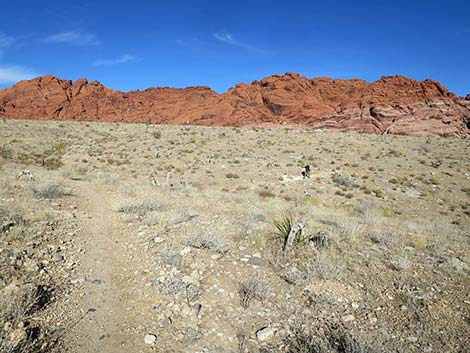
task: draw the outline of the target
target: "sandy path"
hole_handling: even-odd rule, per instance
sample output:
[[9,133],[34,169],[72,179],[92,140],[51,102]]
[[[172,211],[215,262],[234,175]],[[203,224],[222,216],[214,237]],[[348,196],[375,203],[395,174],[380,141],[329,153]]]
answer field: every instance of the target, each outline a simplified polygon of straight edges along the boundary
[[69,329],[65,337],[65,345],[68,352],[88,353],[141,352],[152,349],[144,344],[143,338],[146,333],[152,332],[152,303],[153,289],[148,284],[150,280],[148,273],[149,265],[143,254],[142,246],[131,235],[112,209],[108,194],[92,184],[85,182],[75,182],[71,185],[79,199],[77,214],[81,228],[79,239],[73,241],[84,250],[78,255],[79,275],[83,282],[74,300],[75,310],[80,312],[78,323]]

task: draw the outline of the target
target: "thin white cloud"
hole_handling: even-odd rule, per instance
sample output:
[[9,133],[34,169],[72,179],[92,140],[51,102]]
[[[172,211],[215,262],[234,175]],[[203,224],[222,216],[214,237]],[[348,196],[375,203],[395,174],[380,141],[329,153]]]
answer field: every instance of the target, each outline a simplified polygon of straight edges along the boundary
[[101,60],[97,60],[93,62],[94,67],[95,66],[110,66],[114,65],[127,63],[133,61],[134,61],[138,58],[136,56],[125,54],[120,57],[115,59]]
[[221,33],[214,33],[213,36],[217,40],[226,44],[242,48],[260,53],[266,53],[268,52],[264,50],[251,45],[246,43],[241,42],[235,39],[233,35],[229,33],[223,32],[219,32]]
[[228,44],[235,45],[239,45],[239,43],[235,41],[232,35],[228,33],[214,33],[213,36],[218,40]]
[[5,50],[13,44],[14,40],[14,38],[5,34],[5,33],[0,32],[0,60],[3,56],[3,54]]
[[0,32],[0,48],[1,48],[9,47],[14,42],[14,38],[9,36],[4,33]]
[[22,80],[31,79],[40,75],[31,70],[20,66],[0,66],[0,84],[8,84],[15,83]]
[[63,44],[85,46],[93,46],[100,45],[101,43],[94,34],[89,33],[85,32],[73,31],[66,31],[51,35],[47,37],[42,40],[46,43],[53,44]]

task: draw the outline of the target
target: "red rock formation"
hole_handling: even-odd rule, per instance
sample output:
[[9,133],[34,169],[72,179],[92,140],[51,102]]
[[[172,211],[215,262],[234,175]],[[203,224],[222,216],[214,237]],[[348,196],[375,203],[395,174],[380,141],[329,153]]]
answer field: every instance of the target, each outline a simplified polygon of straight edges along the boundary
[[452,94],[438,82],[429,79],[421,82],[400,76],[384,77],[377,81],[368,83],[360,79],[344,80],[325,78],[310,79],[294,73],[275,75],[247,84],[240,84],[221,95],[206,87],[189,87],[184,89],[164,88],[150,88],[143,91],[120,92],[106,88],[97,81],[89,82],[84,78],[74,82],[50,76],[39,77],[29,81],[21,81],[11,88],[0,90],[0,117],[17,118],[67,120],[143,122],[153,123],[237,126],[285,126],[299,128],[350,130],[372,133],[384,133],[470,137],[470,101]]

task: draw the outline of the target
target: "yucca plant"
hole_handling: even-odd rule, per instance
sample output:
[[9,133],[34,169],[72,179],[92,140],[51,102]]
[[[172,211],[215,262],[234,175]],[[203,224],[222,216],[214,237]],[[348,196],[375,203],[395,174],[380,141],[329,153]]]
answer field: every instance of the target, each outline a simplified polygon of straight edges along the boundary
[[294,223],[294,219],[292,215],[288,213],[284,215],[284,217],[280,220],[273,220],[274,225],[276,229],[275,234],[276,238],[284,239],[285,240],[288,236],[291,230]]
[[[274,225],[276,229],[274,233],[276,239],[278,238],[284,240],[284,250],[286,247],[289,235],[292,230],[292,228],[300,223],[303,229],[304,225],[300,222],[294,221],[294,216],[287,212],[281,220],[273,220]],[[295,243],[302,243],[308,238],[302,236],[301,229],[300,232],[294,239]]]

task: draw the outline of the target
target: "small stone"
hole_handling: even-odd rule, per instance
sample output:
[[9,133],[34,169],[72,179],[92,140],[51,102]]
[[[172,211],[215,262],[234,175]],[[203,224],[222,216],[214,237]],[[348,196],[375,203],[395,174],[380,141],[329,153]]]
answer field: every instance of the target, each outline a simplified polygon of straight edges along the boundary
[[169,317],[165,318],[162,322],[162,326],[164,327],[168,327],[172,325],[172,321],[171,317]]
[[354,321],[355,319],[355,317],[353,315],[349,314],[343,316],[342,315],[341,320],[346,323],[347,322]]
[[191,252],[191,248],[189,246],[185,246],[180,252],[179,254],[182,256],[189,254]]
[[445,263],[446,266],[452,268],[456,270],[463,270],[468,268],[468,265],[464,262],[461,260],[457,258],[452,258],[448,260]]
[[60,262],[64,260],[64,257],[61,255],[57,253],[54,253],[51,258],[52,261],[55,262]]
[[154,242],[158,244],[163,242],[164,240],[163,238],[159,237],[155,237],[154,240]]
[[358,310],[359,306],[357,303],[353,302],[352,304],[351,302],[351,307],[356,310],[357,308]]
[[149,334],[145,335],[144,339],[144,343],[148,345],[153,345],[156,341],[157,338],[156,335],[152,334]]
[[266,327],[261,329],[256,332],[256,335],[259,341],[269,341],[273,339],[274,335],[274,331],[273,329],[269,327]]
[[261,267],[265,265],[265,261],[262,258],[258,257],[251,257],[250,259],[249,257],[248,263],[253,266],[257,267]]
[[181,269],[182,261],[182,256],[180,255],[172,255],[174,256],[170,256],[167,260],[167,264],[177,269],[177,270]]
[[27,271],[31,272],[35,272],[35,273],[39,272],[42,268],[42,264],[36,260],[27,258],[23,264],[25,267]]

